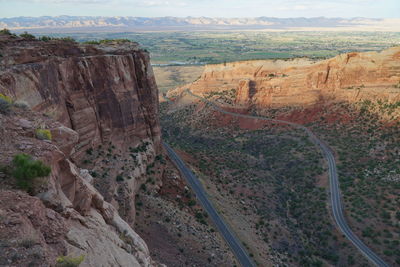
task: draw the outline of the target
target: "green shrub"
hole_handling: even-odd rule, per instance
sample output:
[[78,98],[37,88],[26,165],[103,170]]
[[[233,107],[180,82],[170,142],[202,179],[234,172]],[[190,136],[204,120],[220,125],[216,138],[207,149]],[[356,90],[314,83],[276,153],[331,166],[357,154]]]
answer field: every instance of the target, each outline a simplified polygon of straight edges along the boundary
[[9,97],[5,95],[0,93],[0,99],[2,99],[10,104],[12,104],[12,99]]
[[119,182],[124,181],[124,179],[122,175],[117,175],[116,177],[116,181]]
[[92,155],[93,153],[93,148],[88,148],[86,151],[86,152],[88,155]]
[[36,137],[41,140],[52,140],[52,136],[50,130],[46,129],[37,129],[36,132]]
[[20,34],[20,37],[31,40],[37,39],[36,38],[34,35],[30,34],[29,33],[25,31],[23,34]]
[[51,168],[43,163],[42,161],[38,160],[34,160],[30,155],[24,154],[18,154],[14,156],[13,162],[14,168],[11,174],[17,179],[17,185],[22,189],[29,191],[33,190],[33,184],[35,179],[39,177],[45,177],[49,175],[51,171]]
[[4,28],[3,30],[0,30],[0,34],[5,35],[12,35],[12,34],[8,29]]
[[60,40],[66,42],[71,42],[75,43],[76,41],[76,40],[69,36],[65,37],[57,38],[55,39]]
[[29,108],[29,106],[27,102],[23,101],[15,101],[14,104],[15,107],[25,110],[28,110]]
[[94,45],[105,44],[115,43],[119,44],[123,43],[127,43],[131,42],[130,40],[126,39],[106,39],[102,40],[93,40],[85,41],[84,44],[90,44]]
[[36,243],[36,241],[32,238],[28,238],[21,240],[19,243],[20,246],[25,248],[29,248],[33,247]]
[[47,42],[53,39],[52,37],[48,36],[43,36],[39,37],[39,40],[46,42]]
[[67,256],[61,256],[57,258],[56,262],[56,266],[59,267],[76,267],[80,265],[83,261],[85,257],[86,256],[82,255],[77,257]]
[[2,98],[0,96],[0,113],[7,115],[8,114],[11,112],[11,104]]
[[92,40],[88,40],[90,41],[86,41],[82,43],[84,44],[97,45],[101,43],[98,41]]

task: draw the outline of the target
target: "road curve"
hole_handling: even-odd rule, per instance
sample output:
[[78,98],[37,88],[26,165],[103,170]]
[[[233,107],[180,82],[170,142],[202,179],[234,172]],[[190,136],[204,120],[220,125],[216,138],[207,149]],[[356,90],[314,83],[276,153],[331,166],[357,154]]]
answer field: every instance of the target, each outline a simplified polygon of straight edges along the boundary
[[275,119],[271,119],[259,116],[247,115],[226,111],[216,104],[200,96],[193,94],[190,90],[186,90],[187,93],[199,99],[204,102],[210,104],[216,111],[238,117],[256,119],[274,122],[293,126],[306,132],[312,142],[319,147],[324,157],[328,164],[330,187],[330,204],[332,208],[332,213],[337,226],[339,229],[345,236],[370,262],[377,266],[381,266],[385,267],[389,265],[384,261],[361,241],[351,230],[345,219],[343,211],[343,205],[341,201],[341,194],[339,186],[339,181],[335,159],[332,150],[324,143],[308,128],[299,124],[287,121]]
[[251,267],[255,266],[246,251],[241,244],[240,240],[233,234],[233,232],[220,216],[213,205],[209,200],[203,187],[198,178],[194,175],[190,169],[186,167],[184,163],[181,159],[171,147],[168,144],[164,143],[163,144],[170,158],[174,163],[185,178],[196,195],[201,204],[207,212],[211,219],[218,229],[230,247],[232,251],[241,265],[247,267]]

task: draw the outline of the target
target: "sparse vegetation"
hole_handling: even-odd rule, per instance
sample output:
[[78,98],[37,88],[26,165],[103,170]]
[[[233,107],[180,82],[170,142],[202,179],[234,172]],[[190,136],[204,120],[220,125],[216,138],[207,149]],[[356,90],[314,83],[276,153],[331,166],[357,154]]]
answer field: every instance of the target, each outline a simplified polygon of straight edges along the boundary
[[10,113],[11,111],[11,104],[7,101],[0,97],[0,113],[6,115]]
[[0,34],[5,35],[10,35],[11,37],[12,33],[10,32],[11,31],[5,28],[1,30],[0,29]]
[[93,148],[88,148],[86,151],[87,154],[89,155],[93,155]]
[[34,35],[30,34],[29,33],[25,31],[24,33],[20,34],[20,37],[30,40],[35,40],[36,38]]
[[83,261],[85,257],[86,256],[82,255],[77,257],[71,256],[61,256],[57,258],[56,263],[56,267],[76,267],[80,265]]
[[29,106],[27,102],[23,101],[16,101],[12,104],[16,107],[24,110],[28,110],[29,108]]
[[[270,253],[283,258],[291,254],[286,261],[304,266],[322,266],[326,261],[330,264],[366,264],[363,257],[356,252],[353,246],[336,233],[333,223],[328,213],[326,187],[327,179],[321,155],[302,132],[276,125],[272,123],[257,130],[243,130],[238,127],[238,120],[233,119],[220,126],[218,117],[210,116],[207,108],[200,109],[193,104],[165,112],[168,102],[161,105],[163,133],[164,138],[168,143],[192,156],[191,164],[199,176],[204,176],[205,186],[216,199],[225,199],[222,209],[226,216],[230,209],[241,210],[229,219],[234,221],[237,216],[250,217],[246,233],[256,232],[259,239],[264,241],[266,248],[270,247]],[[338,165],[340,182],[346,205],[345,210],[350,217],[351,226],[365,242],[392,264],[398,261],[398,244],[393,243],[399,236],[399,225],[395,218],[398,202],[392,198],[399,189],[396,181],[400,181],[400,173],[398,161],[399,123],[384,123],[377,114],[395,122],[399,117],[400,106],[398,102],[376,101],[364,101],[354,105],[339,103],[329,108],[339,119],[332,124],[332,114],[323,110],[315,116],[315,122],[307,124],[337,151],[339,159]],[[272,117],[296,111],[294,109],[270,109],[265,116]],[[340,113],[358,118],[348,122],[340,120]],[[218,92],[211,95],[213,100],[219,97]],[[253,253],[257,259],[259,253]]]
[[58,40],[66,42],[70,42],[75,43],[76,41],[75,39],[69,36],[65,36],[67,37],[53,38],[53,40]]
[[120,44],[124,43],[128,43],[132,42],[128,39],[105,39],[101,40],[91,40],[83,42],[85,44],[92,44],[96,45],[103,44],[108,44],[115,43]]
[[9,104],[13,104],[11,103],[13,102],[11,98],[5,95],[0,93],[0,99],[1,99],[9,103]]
[[34,160],[30,155],[24,154],[18,154],[14,156],[13,163],[13,167],[12,174],[16,179],[18,187],[29,192],[33,190],[36,179],[40,177],[45,177],[49,175],[51,171],[51,168],[43,163],[42,161],[38,160]]
[[47,42],[52,40],[53,38],[49,36],[40,36],[39,39],[41,41]]
[[52,138],[51,131],[47,129],[37,129],[35,132],[36,137],[41,140],[52,140]]
[[41,36],[38,38],[40,41],[49,42],[47,41],[57,40],[66,42],[70,42],[75,43],[76,41],[75,39],[69,36],[57,37],[45,36]]
[[13,104],[13,102],[11,98],[10,97],[0,93],[0,113],[5,114],[5,115],[10,114]]
[[19,243],[20,246],[28,249],[29,248],[33,247],[36,243],[36,241],[32,238],[26,238],[22,240]]
[[121,182],[125,180],[124,179],[122,175],[120,174],[116,176],[116,180],[117,182]]

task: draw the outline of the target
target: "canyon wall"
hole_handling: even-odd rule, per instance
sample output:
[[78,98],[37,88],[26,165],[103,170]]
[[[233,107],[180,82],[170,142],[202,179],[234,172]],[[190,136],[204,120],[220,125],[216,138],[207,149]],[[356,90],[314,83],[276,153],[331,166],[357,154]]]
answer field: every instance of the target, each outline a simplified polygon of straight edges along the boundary
[[148,53],[138,47],[137,43],[112,44],[104,46],[78,45],[70,42],[60,41],[44,42],[13,39],[0,40],[0,46],[2,57],[0,64],[0,93],[11,96],[14,100],[24,101],[36,111],[47,113],[62,123],[78,132],[79,136],[79,141],[73,153],[73,158],[80,158],[87,149],[106,142],[111,142],[121,145],[136,145],[143,139],[148,138],[152,140],[156,151],[160,152],[160,129],[158,119],[158,92],[151,66]]
[[320,102],[333,100],[338,101],[357,101],[363,99],[380,99],[394,101],[400,101],[400,47],[395,47],[379,52],[355,53],[342,54],[330,59],[316,62],[306,59],[250,61],[211,65],[207,66],[199,80],[171,92],[170,95],[178,94],[188,88],[198,94],[206,94],[212,92],[221,92],[234,89],[236,93],[236,103],[246,106],[255,106],[260,108],[282,106],[299,106],[310,105]]
[[[146,244],[132,229],[135,217],[135,196],[140,187],[148,178],[149,170],[155,169],[153,187],[161,186],[162,166],[155,161],[162,155],[160,129],[158,115],[158,92],[148,54],[135,43],[112,43],[104,46],[81,45],[68,41],[56,40],[47,42],[0,35],[0,94],[10,97],[16,105],[10,115],[0,114],[1,166],[11,166],[12,156],[23,152],[42,160],[52,168],[51,174],[32,196],[14,190],[9,174],[0,172],[2,187],[0,211],[1,215],[17,218],[15,224],[6,223],[0,232],[0,236],[10,238],[12,232],[15,239],[23,238],[27,232],[32,234],[32,239],[43,251],[39,266],[53,265],[57,256],[65,255],[84,256],[83,266],[150,266],[157,265],[150,257]],[[36,129],[45,129],[51,132],[52,140],[37,140]],[[103,176],[99,177],[95,171],[104,170]],[[7,259],[13,253],[12,249],[9,255],[0,255]],[[35,203],[28,214],[30,203]]]

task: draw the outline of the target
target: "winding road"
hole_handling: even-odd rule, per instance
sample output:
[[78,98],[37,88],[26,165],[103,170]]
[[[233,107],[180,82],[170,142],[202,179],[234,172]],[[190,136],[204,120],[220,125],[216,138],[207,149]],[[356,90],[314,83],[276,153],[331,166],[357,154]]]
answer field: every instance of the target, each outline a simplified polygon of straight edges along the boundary
[[[361,241],[352,231],[346,221],[344,216],[336,164],[332,150],[324,143],[308,128],[302,125],[287,121],[275,119],[271,119],[259,116],[247,115],[226,111],[216,104],[200,96],[193,94],[190,90],[186,90],[187,93],[212,106],[212,108],[222,113],[238,117],[263,120],[278,123],[289,125],[306,132],[312,142],[319,147],[328,165],[330,185],[330,204],[332,209],[332,213],[337,226],[347,239],[351,241],[354,246],[372,263],[377,266],[389,266],[376,254]],[[204,189],[197,178],[185,165],[178,155],[165,142],[164,145],[169,155],[196,194],[201,203],[229,245],[242,266],[254,266],[254,265],[247,253],[241,245],[240,241],[236,237],[216,211],[212,204],[208,199]]]
[[235,236],[233,232],[229,227],[224,221],[218,213],[212,203],[208,198],[204,189],[198,178],[194,175],[190,169],[186,167],[184,163],[181,159],[171,147],[168,144],[164,143],[163,144],[170,158],[174,163],[185,178],[196,195],[201,204],[209,215],[211,219],[218,229],[228,244],[235,256],[242,266],[250,267],[255,266],[248,254],[241,244],[240,240]]

